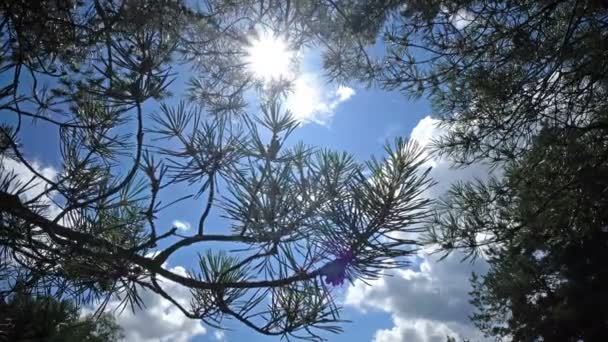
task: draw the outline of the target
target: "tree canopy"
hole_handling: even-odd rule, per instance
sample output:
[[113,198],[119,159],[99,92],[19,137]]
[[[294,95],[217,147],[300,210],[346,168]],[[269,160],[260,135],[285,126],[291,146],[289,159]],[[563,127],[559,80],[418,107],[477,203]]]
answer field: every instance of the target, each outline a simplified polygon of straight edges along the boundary
[[[142,305],[139,293],[144,288],[172,302],[186,316],[216,327],[229,317],[262,334],[319,339],[319,331],[340,331],[339,308],[333,300],[333,287],[355,279],[375,279],[383,270],[406,265],[417,244],[404,233],[420,231],[419,223],[427,216],[429,200],[420,196],[430,184],[421,149],[402,138],[387,146],[384,157],[361,163],[347,153],[325,150],[287,139],[300,123],[281,105],[290,87],[290,80],[263,81],[246,72],[245,61],[251,40],[266,31],[283,35],[292,49],[318,41],[338,9],[324,2],[205,1],[191,7],[180,1],[13,1],[1,4],[1,70],[0,110],[9,117],[1,126],[2,156],[20,163],[35,176],[25,182],[5,168],[0,177],[0,250],[2,254],[2,293],[7,296],[19,289],[75,299],[78,304],[97,304],[102,311],[111,296],[118,296],[126,306]],[[47,178],[29,159],[24,133],[41,127],[51,132],[49,144],[59,144],[57,176]],[[156,225],[164,209],[190,200],[200,206],[200,217],[194,233],[186,236],[175,228]],[[183,274],[165,267],[172,257],[186,249],[199,255],[198,263]],[[178,302],[163,286],[168,280],[191,290],[191,303]],[[212,211],[225,218],[225,227],[207,227]],[[186,197],[171,198],[171,190],[180,186],[192,190]]]
[[[377,277],[383,269],[403,266],[419,242],[402,234],[420,232],[420,222],[427,222],[426,241],[445,253],[462,250],[470,259],[481,256],[491,265],[487,275],[473,277],[472,300],[478,310],[472,318],[483,332],[498,339],[593,341],[608,335],[606,296],[608,233],[607,135],[608,5],[599,0],[522,1],[443,0],[419,1],[204,1],[193,7],[179,1],[94,1],[66,1],[66,7],[52,1],[15,1],[2,5],[0,76],[0,110],[13,118],[2,124],[1,155],[21,162],[37,177],[19,185],[14,175],[3,171],[0,187],[0,236],[6,292],[12,292],[16,283],[69,295],[84,303],[119,293],[130,303],[138,304],[137,290],[144,287],[171,301],[187,315],[215,326],[228,316],[263,334],[318,338],[316,328],[338,332],[339,311],[332,299],[332,287],[348,279]],[[328,77],[339,82],[358,81],[415,97],[428,96],[446,134],[436,139],[433,152],[460,167],[484,164],[497,172],[484,179],[456,183],[428,214],[430,200],[420,197],[430,184],[420,149],[403,139],[387,146],[384,159],[361,163],[348,154],[319,149],[287,139],[299,123],[282,105],[291,85],[288,79],[262,80],[246,71],[247,47],[264,31],[284,36],[290,48],[319,45],[324,50],[323,65]],[[27,161],[27,144],[19,137],[34,124],[55,130],[60,149],[61,172],[54,180],[44,176]],[[201,212],[195,235],[183,236],[175,228],[155,226],[164,208],[182,201],[200,202]],[[175,253],[211,242],[247,247],[244,253],[208,248],[200,256],[198,266],[187,275],[173,273],[163,266]],[[193,305],[186,307],[163,290],[162,281],[170,280],[192,289]],[[206,223],[211,211],[221,212],[228,224],[223,234],[210,233]],[[193,188],[192,195],[161,203],[158,196],[179,185]],[[45,184],[43,192],[30,197],[34,182]]]
[[[386,47],[385,54],[375,58],[358,44],[347,44],[348,53],[338,52],[325,61],[333,77],[362,79],[389,89],[397,89],[410,96],[426,96],[433,102],[435,115],[446,133],[434,142],[435,155],[446,158],[458,167],[482,164],[494,168],[496,174],[480,180],[459,182],[438,202],[428,226],[427,242],[436,246],[445,253],[464,251],[469,259],[482,255],[491,266],[487,275],[474,277],[473,302],[479,311],[471,317],[486,335],[518,341],[544,340],[583,341],[603,340],[608,334],[605,287],[607,270],[605,263],[608,247],[606,160],[608,143],[607,80],[608,7],[604,1],[408,1],[401,5],[391,2],[367,5],[381,12],[373,17],[383,24],[367,25],[378,28]],[[340,56],[353,57],[346,68],[342,66]]]
[[4,300],[0,301],[0,336],[2,340],[19,342],[32,341],[59,342],[78,342],[82,341],[93,342],[117,342],[122,336],[122,330],[115,322],[112,316],[108,314],[103,314],[98,317],[93,317],[89,315],[81,317],[81,313],[72,301],[66,300],[60,301],[48,296],[32,297],[24,293],[17,293]]

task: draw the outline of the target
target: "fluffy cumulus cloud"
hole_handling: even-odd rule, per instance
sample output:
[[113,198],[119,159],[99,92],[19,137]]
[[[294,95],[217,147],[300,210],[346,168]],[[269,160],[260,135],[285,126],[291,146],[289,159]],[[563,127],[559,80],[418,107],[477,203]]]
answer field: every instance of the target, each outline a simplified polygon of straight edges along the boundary
[[469,279],[471,272],[484,273],[487,266],[481,261],[473,264],[462,263],[459,255],[453,255],[438,263],[436,256],[423,255],[419,268],[397,271],[374,282],[369,286],[358,280],[349,288],[346,295],[346,304],[364,310],[381,310],[392,314],[394,328],[376,331],[374,341],[409,342],[418,342],[445,341],[446,336],[481,339],[481,337],[467,318],[473,311],[468,294],[470,290]]
[[328,87],[319,76],[313,73],[304,73],[294,81],[292,91],[286,101],[287,108],[291,111],[295,118],[301,122],[306,123],[312,122],[323,125],[330,123],[337,107],[355,95],[355,90],[349,87],[344,86],[334,87]]
[[390,342],[401,341],[416,342],[420,341],[439,342],[443,342],[446,340],[446,336],[457,336],[457,333],[445,324],[426,320],[404,320],[396,318],[395,321],[395,325],[393,328],[380,330],[374,335],[374,341],[379,342]]
[[[0,178],[13,177],[11,192],[25,185],[25,191],[21,192],[22,200],[28,200],[36,197],[45,191],[48,185],[44,179],[52,181],[56,180],[58,173],[56,169],[50,166],[42,166],[38,161],[32,161],[27,164],[37,173],[32,172],[26,165],[14,159],[3,157],[0,160]],[[47,213],[50,217],[54,217],[58,212],[58,208],[51,202],[51,196],[45,196],[40,199],[50,207]],[[42,176],[43,178],[38,177],[36,173]]]
[[[184,316],[182,312],[171,303],[160,296],[146,289],[143,289],[139,292],[145,307],[134,312],[127,308],[122,311],[118,310],[120,303],[119,299],[112,300],[105,310],[115,313],[118,324],[125,330],[125,341],[140,342],[189,342],[194,336],[205,334],[206,330],[198,320],[193,320]],[[166,292],[181,304],[187,308],[190,298],[189,289],[165,279],[161,282]],[[186,276],[186,270],[178,265],[170,270],[175,273]]]
[[[367,285],[358,280],[346,291],[345,304],[363,311],[380,310],[391,314],[394,326],[388,329],[378,330],[373,338],[376,342],[434,342],[445,341],[447,336],[483,340],[468,318],[473,311],[473,306],[469,303],[470,279],[471,272],[482,274],[486,271],[487,265],[482,259],[473,263],[461,262],[462,255],[454,254],[439,263],[438,256],[425,251],[420,254],[411,269],[395,271]],[[488,174],[488,169],[482,165],[476,165],[463,169],[453,169],[449,161],[430,157],[426,166],[432,167],[431,176],[439,183],[426,194],[435,198],[443,194],[455,180],[460,180],[483,177]],[[445,132],[437,126],[438,121],[429,116],[420,121],[412,131],[410,137],[424,147],[429,145],[433,139]]]
[[[444,194],[454,182],[459,180],[484,179],[491,172],[489,168],[481,164],[477,164],[464,168],[454,168],[449,160],[442,158],[429,158],[425,166],[433,167],[429,175],[438,183],[434,187],[429,190],[429,196],[435,198]],[[411,139],[416,141],[420,146],[427,148],[432,142],[432,141],[445,133],[445,129],[438,126],[439,120],[427,116],[421,120],[413,129],[410,135]]]
[[[38,195],[44,191],[46,187],[46,182],[42,179],[38,177],[24,164],[16,160],[6,157],[0,158],[0,175],[4,176],[6,175],[13,174],[16,178],[15,180],[22,185],[28,184],[27,191],[23,193],[26,198],[32,198]],[[44,167],[35,161],[29,163],[33,170],[35,171],[43,177],[51,181],[56,179],[58,173],[57,170],[50,166]]]
[[180,230],[185,231],[189,230],[191,229],[191,225],[189,222],[180,220],[175,220],[172,222],[172,226]]

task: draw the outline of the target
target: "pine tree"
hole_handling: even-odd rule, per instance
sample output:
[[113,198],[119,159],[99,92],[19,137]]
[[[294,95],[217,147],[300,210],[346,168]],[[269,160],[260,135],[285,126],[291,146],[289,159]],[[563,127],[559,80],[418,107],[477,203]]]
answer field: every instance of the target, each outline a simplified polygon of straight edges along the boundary
[[[608,270],[603,262],[608,253],[606,159],[608,142],[607,79],[608,6],[602,1],[407,1],[404,5],[388,2],[360,4],[374,9],[383,25],[367,25],[367,29],[382,27],[386,53],[373,59],[364,46],[352,40],[328,59],[325,64],[336,79],[362,79],[415,97],[428,96],[433,103],[434,113],[447,133],[435,141],[436,156],[445,157],[460,167],[483,162],[499,171],[500,177],[457,183],[436,206],[434,218],[429,222],[428,242],[440,247],[446,254],[456,250],[465,252],[468,258],[485,255],[491,267],[487,275],[474,277],[473,302],[479,310],[472,318],[487,335],[519,341],[543,340],[578,341],[597,341],[608,335],[606,276]],[[355,56],[346,66],[339,56]]]
[[[469,259],[484,254],[491,266],[488,275],[474,277],[473,302],[479,310],[472,318],[487,335],[519,341],[601,341],[608,336],[608,321],[605,259],[608,251],[608,186],[606,182],[608,135],[607,87],[608,7],[605,1],[449,1],[361,2],[354,6],[339,2],[346,34],[335,30],[334,39],[343,43],[326,55],[326,67],[335,79],[359,79],[415,97],[426,96],[432,101],[435,116],[447,133],[437,138],[434,145],[436,157],[445,157],[458,167],[481,163],[494,168],[500,176],[481,180],[457,183],[436,206],[434,218],[429,222],[428,241],[444,252],[463,251]],[[372,53],[357,37],[357,8],[368,15],[363,29],[381,36],[386,47],[385,54]]]
[[[283,79],[267,84],[250,74],[245,65],[248,46],[261,29],[286,36],[291,49],[320,42],[337,12],[326,2],[204,1],[192,6],[186,1],[163,0],[85,1],[20,1],[1,3],[0,108],[4,117],[0,135],[2,158],[14,160],[36,176],[25,182],[5,168],[0,176],[0,250],[2,254],[2,294],[9,295],[22,287],[33,293],[72,298],[78,305],[100,303],[119,295],[125,305],[142,305],[139,291],[144,288],[172,302],[186,316],[216,327],[229,317],[262,334],[320,339],[319,332],[340,332],[340,309],[333,300],[333,287],[355,279],[374,279],[385,269],[405,266],[417,243],[404,237],[427,216],[429,201],[420,196],[430,184],[420,149],[402,138],[387,146],[384,157],[363,163],[347,153],[325,150],[289,140],[299,123],[282,105],[290,85]],[[58,147],[59,175],[46,178],[31,162],[25,133],[43,129],[53,138],[47,144]],[[188,202],[202,208],[194,233],[185,235],[176,228],[157,225],[165,209]],[[199,261],[183,275],[164,266],[184,250],[199,254]],[[189,305],[175,299],[164,287],[168,280],[190,289],[193,301]],[[224,217],[226,227],[208,227],[211,214]],[[174,188],[192,190],[186,197],[172,196]]]
[[71,301],[65,300],[59,301],[52,297],[32,297],[24,293],[17,293],[9,297],[8,301],[0,301],[1,310],[0,315],[0,338],[4,341],[20,342],[25,341],[72,342],[82,341],[93,342],[112,342],[119,341],[122,337],[122,330],[115,322],[112,316],[104,313],[98,317],[87,316],[81,317],[80,311]]

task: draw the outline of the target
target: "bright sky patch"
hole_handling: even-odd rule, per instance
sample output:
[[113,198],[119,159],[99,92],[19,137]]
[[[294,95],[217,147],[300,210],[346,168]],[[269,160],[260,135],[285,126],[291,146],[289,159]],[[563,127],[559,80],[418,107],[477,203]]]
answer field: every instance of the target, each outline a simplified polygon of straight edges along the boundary
[[291,62],[294,55],[293,51],[290,51],[287,43],[282,37],[274,35],[270,33],[261,33],[258,37],[252,40],[250,47],[247,48],[247,55],[246,60],[250,72],[257,78],[266,81],[270,81],[288,77],[292,72]]

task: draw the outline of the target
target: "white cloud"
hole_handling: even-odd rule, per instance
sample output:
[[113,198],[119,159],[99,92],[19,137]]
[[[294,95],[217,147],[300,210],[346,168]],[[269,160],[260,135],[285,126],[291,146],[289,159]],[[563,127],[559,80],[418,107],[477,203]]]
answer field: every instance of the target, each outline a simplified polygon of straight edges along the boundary
[[[116,313],[117,323],[124,329],[125,337],[124,341],[135,342],[187,342],[197,335],[205,334],[206,330],[200,321],[188,318],[176,307],[172,303],[147,289],[140,289],[139,293],[145,306],[133,312],[128,308],[120,313]],[[190,294],[189,289],[161,277],[164,290],[183,306],[189,307]],[[109,302],[106,311],[114,312],[121,302],[117,298]],[[188,275],[183,267],[178,266],[171,269],[172,272],[185,276]]]
[[444,132],[438,125],[440,121],[429,116],[426,117],[420,120],[419,122],[412,130],[410,137],[424,147],[428,146],[434,138],[441,136]]
[[[430,175],[438,184],[429,190],[429,196],[435,198],[444,194],[455,181],[460,180],[485,179],[491,171],[488,167],[481,164],[476,164],[463,168],[453,168],[451,162],[444,158],[440,158],[432,157],[426,162],[425,166],[434,168],[430,171]],[[413,129],[409,137],[424,148],[428,148],[432,141],[437,138],[446,133],[445,129],[438,126],[439,120],[427,116],[421,120]],[[430,154],[426,153],[427,157]]]
[[[34,181],[30,183],[28,190],[24,193],[25,199],[30,199],[44,192],[47,184],[44,180],[39,178],[23,164],[16,160],[5,157],[0,159],[0,174],[4,176],[5,175],[12,172],[16,177],[16,178],[21,184],[25,184],[34,178]],[[47,179],[51,180],[55,180],[58,174],[57,170],[52,167],[43,167],[36,161],[30,162],[30,164],[34,170]]]
[[215,339],[218,341],[227,341],[226,336],[224,331],[220,330],[215,330],[214,334],[213,334]]
[[287,108],[291,111],[296,119],[304,123],[314,122],[323,125],[328,124],[331,120],[337,107],[343,102],[348,100],[355,94],[355,90],[349,87],[342,86],[332,89],[328,89],[324,82],[315,74],[311,73],[304,73],[293,82],[293,89],[291,93],[287,98],[286,103]]
[[424,320],[403,320],[398,318],[393,320],[395,325],[392,329],[383,329],[376,332],[373,341],[376,342],[394,342],[398,341],[417,342],[445,342],[447,336],[458,337],[458,333],[453,330],[445,324]]
[[[473,264],[461,262],[462,254],[456,253],[438,263],[438,255],[432,255],[426,250],[421,252],[418,259],[420,267],[404,270],[398,270],[366,285],[362,281],[357,281],[347,289],[345,304],[357,308],[362,311],[373,310],[381,310],[391,314],[394,326],[388,329],[378,330],[374,337],[374,341],[381,342],[389,341],[426,342],[445,341],[447,336],[466,338],[483,339],[467,317],[474,311],[469,301],[470,282],[469,278],[472,271],[482,275],[486,270],[487,265],[484,260],[478,260]],[[439,183],[427,191],[426,196],[433,198],[443,195],[452,183],[456,180],[487,177],[489,169],[480,164],[461,169],[453,169],[448,159],[430,158],[425,165],[433,167],[430,176]],[[425,116],[410,133],[411,139],[415,140],[423,147],[428,147],[432,140],[446,133],[437,126],[438,120]]]
[[191,229],[191,225],[189,222],[180,220],[175,220],[172,222],[172,226],[180,230],[185,231],[189,230]]
[[[426,196],[430,198],[437,198],[443,196],[449,189],[452,184],[457,181],[464,181],[476,179],[485,180],[490,176],[500,177],[502,173],[502,169],[492,169],[488,166],[480,163],[473,164],[466,167],[456,168],[452,167],[452,163],[448,159],[435,157],[428,160],[423,168],[432,167],[430,177],[438,183],[427,191]],[[412,131],[410,137],[415,140],[424,147],[428,147],[433,140],[446,133],[446,129],[438,126],[439,121],[428,116],[421,120],[418,124]],[[476,240],[480,243],[491,238],[491,234],[479,233]],[[485,258],[484,249],[482,247],[480,256]],[[431,246],[426,248],[433,249]]]
[[396,271],[376,281],[369,286],[358,280],[347,291],[345,303],[364,311],[371,309],[386,311],[392,315],[395,326],[390,329],[376,331],[375,341],[445,341],[447,335],[463,338],[482,338],[467,318],[474,309],[468,301],[470,288],[469,277],[472,270],[479,274],[485,272],[486,265],[482,260],[473,264],[460,262],[461,255],[452,255],[438,263],[437,256],[423,255],[419,270],[410,269]]
[[339,86],[337,90],[336,89],[336,94],[339,98],[338,97],[339,102],[342,102],[347,100],[355,94],[355,90],[349,87],[343,86]]
[[[488,167],[480,164],[476,164],[463,168],[454,168],[449,160],[430,155],[429,148],[433,140],[438,138],[446,132],[444,128],[438,126],[439,120],[426,116],[413,128],[410,134],[410,139],[416,142],[425,150],[422,155],[428,160],[421,166],[420,170],[423,171],[432,168],[429,174],[430,178],[437,183],[434,186],[426,190],[421,197],[436,199],[444,195],[453,183],[458,180],[485,179],[491,171]],[[400,238],[417,240],[419,237],[420,233],[406,232],[408,233],[394,233]],[[426,249],[432,250],[431,246]]]
[[460,9],[455,13],[450,16],[450,20],[453,25],[459,30],[461,30],[465,28],[472,23],[475,19],[474,14],[469,11],[465,9]]
[[458,30],[464,29],[472,23],[476,19],[474,13],[468,10],[463,8],[453,12],[444,6],[442,6],[440,12],[443,16],[447,17],[451,24]]
[[[4,177],[12,173],[16,178],[15,180],[20,184],[13,183],[14,186],[9,191],[15,191],[17,186],[28,185],[27,190],[22,193],[22,200],[28,200],[34,198],[44,192],[48,185],[44,180],[38,177],[22,163],[16,160],[6,157],[0,159],[0,176]],[[57,180],[58,171],[54,168],[50,166],[43,167],[38,161],[32,161],[28,163],[35,171],[43,177],[51,181]],[[52,218],[58,214],[59,210],[52,202],[52,193],[48,196],[44,196],[40,199],[44,204],[49,205],[47,215]]]

